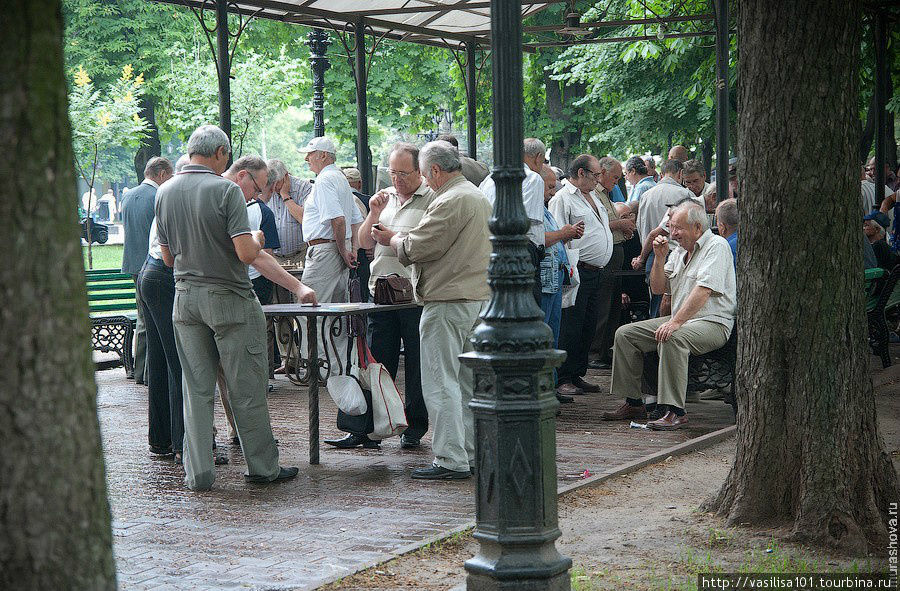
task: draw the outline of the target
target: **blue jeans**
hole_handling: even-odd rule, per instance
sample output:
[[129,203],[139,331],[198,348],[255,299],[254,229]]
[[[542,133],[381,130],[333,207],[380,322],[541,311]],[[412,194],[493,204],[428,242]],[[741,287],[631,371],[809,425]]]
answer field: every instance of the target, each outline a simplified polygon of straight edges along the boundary
[[[545,315],[545,322],[551,329],[554,335],[553,346],[558,347],[559,336],[560,332],[562,294],[562,285],[565,274],[565,270],[560,270],[560,289],[555,293],[542,293],[540,306]],[[556,382],[556,370],[554,370],[554,382]]]

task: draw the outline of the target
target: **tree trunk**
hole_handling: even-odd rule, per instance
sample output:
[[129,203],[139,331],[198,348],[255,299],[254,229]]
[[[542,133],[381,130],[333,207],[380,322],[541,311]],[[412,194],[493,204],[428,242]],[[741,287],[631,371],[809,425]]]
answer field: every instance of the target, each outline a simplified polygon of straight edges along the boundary
[[578,145],[581,139],[581,128],[571,129],[571,115],[568,111],[569,105],[575,100],[584,96],[585,89],[583,84],[570,85],[561,89],[561,83],[550,78],[550,72],[544,71],[545,92],[547,111],[551,119],[565,122],[567,130],[552,138],[551,145],[551,163],[567,171],[569,164],[576,154],[572,154],[572,148]]
[[135,173],[140,184],[144,179],[144,170],[148,161],[153,157],[161,155],[161,144],[158,130],[155,119],[155,105],[154,100],[145,96],[141,100],[141,106],[140,117],[144,118],[148,123],[148,136],[143,139],[140,147],[136,153],[134,159]]
[[[83,263],[73,197],[76,188],[63,65],[63,23],[60,0],[9,0],[0,23],[0,152],[8,157],[0,159],[0,229],[7,251],[0,272],[0,289],[3,305],[0,315],[0,428],[4,445],[0,463],[0,589],[116,589],[110,520],[96,403]],[[35,182],[42,186],[41,198],[34,198]]]
[[[860,6],[859,0],[794,0],[773,11],[768,0],[742,0],[737,30],[742,46],[740,69],[741,245],[738,315],[739,343],[737,385],[738,407],[737,453],[735,463],[718,496],[709,504],[730,522],[787,526],[793,539],[862,553],[875,548],[882,553],[887,541],[888,502],[898,499],[897,478],[878,431],[872,384],[868,372],[864,292],[860,251],[857,153],[859,137],[857,108]],[[828,154],[834,168],[815,185],[790,171],[802,170],[821,154]],[[817,214],[826,224],[784,223],[808,216],[810,204],[816,202]]]
[[875,135],[875,119],[876,97],[874,91],[867,107],[865,120],[863,124],[859,150],[859,162],[864,166],[868,159],[872,148]]
[[707,179],[711,179],[712,161],[714,150],[715,138],[708,138],[701,141],[701,156],[704,167],[706,173]]

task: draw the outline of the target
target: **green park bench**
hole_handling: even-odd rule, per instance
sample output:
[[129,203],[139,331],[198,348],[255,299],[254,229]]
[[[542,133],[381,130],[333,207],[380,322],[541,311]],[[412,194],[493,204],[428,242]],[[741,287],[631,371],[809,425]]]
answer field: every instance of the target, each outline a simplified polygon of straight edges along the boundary
[[880,357],[884,368],[891,366],[889,346],[890,331],[887,324],[886,316],[887,312],[900,308],[900,290],[897,285],[900,274],[900,265],[890,271],[880,268],[866,269],[865,274],[866,306],[869,344],[874,354]]
[[124,365],[128,377],[132,377],[134,372],[134,362],[132,352],[132,345],[137,316],[135,286],[131,276],[117,269],[86,270],[86,281],[92,329],[92,349],[106,353],[111,352],[118,354],[119,360],[101,362],[97,364],[98,369],[107,369]]

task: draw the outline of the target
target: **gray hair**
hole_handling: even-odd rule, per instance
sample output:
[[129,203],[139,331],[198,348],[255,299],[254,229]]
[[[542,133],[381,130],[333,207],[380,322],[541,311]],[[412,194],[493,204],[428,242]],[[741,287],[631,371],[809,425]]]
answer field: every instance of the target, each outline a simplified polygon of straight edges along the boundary
[[186,165],[190,163],[190,159],[188,154],[183,154],[177,161],[174,168],[174,171],[176,174],[181,172],[181,171]]
[[696,159],[692,159],[684,162],[683,165],[683,175],[692,174],[696,173],[704,177],[706,176],[706,172],[705,168],[703,164],[700,160]]
[[605,156],[599,159],[599,165],[602,171],[608,172],[614,169],[615,166],[621,164],[614,158],[609,156]]
[[229,174],[233,175],[243,170],[253,173],[267,168],[266,162],[258,156],[252,155],[247,155],[240,158],[232,164],[228,171]]
[[210,157],[214,156],[219,147],[224,147],[226,154],[231,154],[231,144],[226,134],[219,127],[212,125],[204,125],[197,128],[191,135],[188,141],[187,148],[187,152],[190,157],[196,155],[206,157]]
[[687,223],[691,225],[699,224],[704,232],[709,229],[709,221],[704,207],[693,201],[684,203],[676,207],[671,214],[670,219],[680,212],[685,212]]
[[546,146],[542,141],[536,138],[526,138],[524,141],[524,156],[532,158],[546,153]]
[[420,152],[419,148],[412,144],[407,142],[398,142],[391,148],[391,154],[396,153],[406,153],[411,157],[412,163],[415,170],[419,170],[419,158]]
[[664,175],[670,175],[674,176],[683,170],[683,165],[682,161],[675,159],[667,159],[663,164],[661,168],[661,173]]
[[147,163],[144,170],[144,177],[157,178],[162,172],[172,172],[172,164],[168,159],[161,157],[152,157]]
[[289,174],[285,164],[281,160],[272,158],[265,163],[268,169],[267,185],[271,185],[282,179]]
[[419,165],[421,170],[428,172],[432,165],[436,165],[442,170],[446,172],[453,172],[461,170],[461,165],[458,151],[451,143],[441,140],[438,140],[427,143],[421,150],[419,156]]
[[[736,199],[730,198],[722,201],[718,206],[716,210],[716,218],[723,223],[729,228],[739,228],[739,213]],[[883,230],[879,224],[878,228]]]

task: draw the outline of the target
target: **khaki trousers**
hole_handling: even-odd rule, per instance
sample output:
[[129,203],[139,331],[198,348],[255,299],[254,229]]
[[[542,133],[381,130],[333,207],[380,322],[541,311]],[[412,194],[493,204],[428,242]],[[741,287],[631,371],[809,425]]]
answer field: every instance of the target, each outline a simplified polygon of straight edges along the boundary
[[[303,283],[315,291],[318,302],[323,303],[340,303],[349,301],[349,270],[339,252],[335,243],[326,243],[308,247],[307,256],[302,278]],[[307,341],[307,322],[301,322],[300,339],[301,350],[307,352],[307,359],[309,355]],[[319,358],[325,357],[325,343],[321,342],[322,326],[324,319],[320,318],[317,322],[317,329],[320,335],[319,350]],[[341,344],[346,344],[346,334],[344,338]]]
[[468,471],[474,463],[474,424],[472,412],[469,406],[473,393],[473,371],[459,362],[458,355],[472,350],[470,339],[486,301],[450,302],[429,302],[424,305],[419,326],[420,334],[420,356],[422,391],[430,422],[434,425],[432,444],[435,465],[455,471]]
[[266,398],[268,364],[266,346],[265,317],[252,289],[238,290],[214,284],[201,284],[177,281],[173,315],[176,345],[183,370],[185,435],[183,459],[186,485],[193,490],[205,490],[211,487],[215,478],[212,450],[213,446],[214,400],[216,376],[220,362],[223,369],[232,411],[249,474],[274,479],[279,473],[278,452],[273,436]]
[[615,396],[641,400],[641,379],[643,368],[643,353],[657,351],[659,356],[658,375],[658,404],[669,404],[683,409],[685,405],[689,356],[707,353],[723,346],[727,340],[726,327],[720,323],[703,320],[689,321],[672,334],[666,342],[657,343],[654,335],[657,328],[672,317],[668,316],[623,325],[617,330],[614,338],[611,392]]

